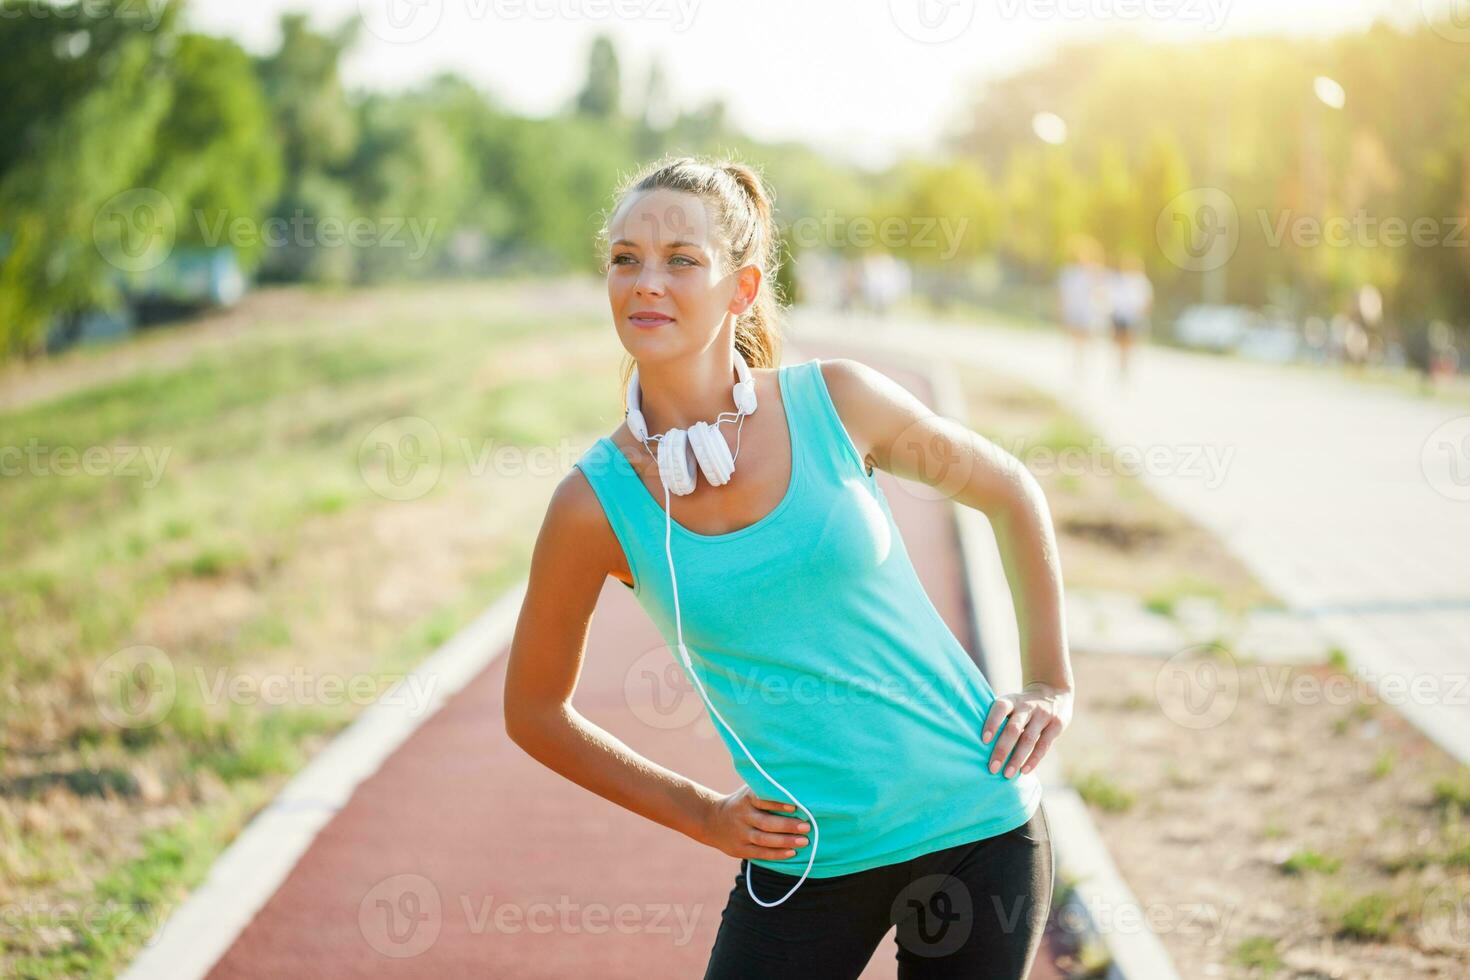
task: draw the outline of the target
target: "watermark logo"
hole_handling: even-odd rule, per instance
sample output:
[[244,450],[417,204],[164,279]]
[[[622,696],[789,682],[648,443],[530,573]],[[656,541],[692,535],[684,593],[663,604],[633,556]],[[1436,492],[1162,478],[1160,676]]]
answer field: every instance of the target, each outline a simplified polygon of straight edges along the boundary
[[1456,43],[1470,43],[1470,0],[1420,0],[1421,13],[1424,19],[1435,33],[1449,41]]
[[425,876],[412,873],[403,873],[380,880],[366,893],[359,904],[358,919],[360,933],[375,951],[392,958],[406,958],[419,955],[431,948],[438,939],[443,923],[441,895],[433,882]]
[[[541,21],[607,20],[611,19],[661,21],[671,23],[673,32],[682,33],[692,25],[698,6],[697,0],[466,0],[455,9],[476,23],[492,18],[501,22],[526,19]],[[446,10],[444,0],[359,0],[358,6],[364,23],[370,33],[388,43],[410,44],[422,41],[441,27]]]
[[918,956],[933,958],[949,955],[960,949],[969,938],[973,929],[975,912],[973,896],[962,880],[952,875],[934,874],[920,877],[902,889],[893,901],[889,919],[896,924],[896,940],[906,950]]
[[0,20],[17,19],[21,18],[67,20],[83,17],[90,21],[112,20],[133,26],[146,32],[155,30],[162,21],[163,14],[170,0],[75,0],[69,3],[57,3],[53,0],[11,0],[0,7]]
[[94,218],[93,239],[101,257],[114,267],[126,272],[146,272],[162,264],[171,254],[177,239],[178,221],[172,202],[163,193],[151,188],[133,188],[115,195],[100,208]]
[[386,499],[400,501],[418,499],[428,493],[438,484],[443,468],[443,444],[437,428],[426,419],[416,416],[402,416],[380,423],[365,436],[358,450],[358,468],[363,480],[373,492]]
[[1258,219],[1264,240],[1270,248],[1280,248],[1284,243],[1299,248],[1315,248],[1325,246],[1333,248],[1400,248],[1410,245],[1420,248],[1470,248],[1470,239],[1466,233],[1470,218],[1452,216],[1442,218],[1420,216],[1410,219],[1395,215],[1379,217],[1362,208],[1350,214],[1335,215],[1322,219],[1309,215],[1300,215],[1288,209],[1274,215],[1266,209],[1258,209]]
[[[969,429],[947,416],[935,414],[910,423],[894,440],[890,452],[890,470],[897,474],[913,474],[914,485],[904,485],[904,490],[917,499],[928,500],[955,499],[969,483],[974,472],[976,460],[974,455],[961,449],[968,443]],[[1013,469],[1021,466],[1014,457],[1006,456],[1001,461],[1002,465]]]
[[444,13],[444,0],[359,0],[358,4],[363,24],[370,33],[386,42],[396,44],[411,44],[425,39],[438,28]]
[[1002,19],[1064,20],[1095,23],[1101,21],[1175,21],[1202,24],[1207,32],[1216,32],[1225,24],[1232,0],[997,0],[996,9]]
[[1470,951],[1470,895],[1462,895],[1452,880],[1441,884],[1427,894],[1422,903],[1416,932],[1421,943],[1428,949],[1447,951]]
[[499,899],[493,894],[458,893],[445,899],[433,881],[417,873],[400,873],[379,881],[365,894],[359,906],[359,932],[374,950],[392,958],[409,958],[426,952],[436,943],[448,919],[454,918],[453,927],[474,936],[519,934],[548,935],[606,934],[667,936],[672,946],[683,947],[691,943],[705,906],[701,903],[690,905],[663,903],[607,905],[603,903],[579,903],[563,893],[551,901],[516,902]]
[[124,728],[143,728],[158,724],[171,708],[177,695],[177,678],[171,659],[160,649],[147,645],[138,645],[117,651],[102,661],[92,673],[92,692],[100,714],[111,724]]
[[1425,441],[1421,450],[1420,463],[1424,477],[1431,488],[1448,499],[1461,502],[1470,501],[1470,414],[1449,420],[1436,428]]
[[1187,647],[1169,658],[1155,677],[1155,695],[1164,715],[1181,727],[1198,730],[1216,727],[1229,718],[1239,701],[1240,680],[1234,657],[1219,644],[1207,643]]
[[939,44],[954,40],[969,28],[975,17],[975,0],[889,0],[889,10],[892,21],[903,34],[920,43]]
[[624,699],[636,717],[650,727],[657,729],[679,729],[694,723],[704,712],[704,705],[680,664],[675,663],[668,647],[658,647],[643,654],[629,666],[624,678]]
[[28,901],[0,903],[0,944],[8,944],[12,940],[42,932],[67,933],[92,939],[104,939],[124,934],[125,930],[145,935],[143,945],[150,947],[155,946],[162,935],[162,927],[173,908],[166,902],[122,903],[110,900],[80,901]]
[[1242,909],[1234,904],[1218,905],[1211,902],[1147,903],[1113,902],[1094,894],[1085,899],[1074,894],[1073,898],[1056,910],[1055,919],[1058,928],[1074,935],[1085,935],[1094,931],[1106,935],[1175,934],[1188,937],[1198,946],[1220,947],[1229,935],[1229,924]]
[[1205,187],[1187,190],[1173,198],[1161,211],[1156,223],[1157,242],[1166,258],[1181,269],[1198,272],[1209,271],[1223,267],[1233,256],[1239,245],[1240,223],[1238,210],[1232,198],[1220,188]]
[[966,216],[918,215],[907,216],[891,215],[879,220],[866,216],[843,217],[829,208],[820,216],[813,215],[799,218],[785,229],[785,236],[795,248],[807,250],[819,248],[842,249],[850,246],[864,250],[879,245],[888,250],[934,250],[941,261],[951,260],[963,243],[970,219]]
[[659,646],[646,652],[629,665],[624,677],[624,699],[634,716],[651,728],[662,730],[683,729],[693,725],[693,735],[706,739],[716,736],[714,725],[698,692],[678,659],[677,651],[665,646]]
[[80,448],[66,445],[56,446],[43,445],[32,435],[24,446],[0,446],[0,476],[15,477],[26,475],[41,477],[68,477],[82,474],[95,477],[126,478],[143,476],[145,489],[156,487],[163,477],[173,447],[163,446],[120,444],[108,446],[96,445]]
[[168,197],[156,189],[144,187],[126,190],[109,199],[95,214],[92,231],[94,245],[104,260],[117,269],[137,274],[159,267],[172,255],[187,220],[192,222],[192,232],[205,247],[216,248],[226,245],[239,249],[295,247],[305,249],[373,248],[399,250],[410,263],[422,260],[433,246],[439,219],[405,215],[311,215],[298,208],[289,216],[272,216],[262,220],[252,215],[231,215],[228,210],[208,211],[197,208],[183,216]]

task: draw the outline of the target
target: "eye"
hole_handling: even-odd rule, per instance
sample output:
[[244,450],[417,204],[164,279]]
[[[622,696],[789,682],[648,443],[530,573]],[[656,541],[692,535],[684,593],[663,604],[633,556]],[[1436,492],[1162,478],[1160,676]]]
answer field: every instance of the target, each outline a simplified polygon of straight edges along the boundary
[[675,255],[670,260],[671,264],[676,260],[684,260],[689,266],[697,266],[698,262],[688,256],[682,255]]
[[629,253],[620,253],[612,258],[611,263],[615,265],[620,264],[627,264],[620,261],[625,258],[630,259],[634,257]]

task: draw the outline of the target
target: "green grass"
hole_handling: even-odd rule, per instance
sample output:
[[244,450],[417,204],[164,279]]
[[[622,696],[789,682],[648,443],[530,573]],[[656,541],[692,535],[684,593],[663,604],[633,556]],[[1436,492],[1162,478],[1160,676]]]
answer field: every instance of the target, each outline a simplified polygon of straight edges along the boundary
[[1301,850],[1290,855],[1280,865],[1280,869],[1283,873],[1291,875],[1302,875],[1309,872],[1323,874],[1335,874],[1340,868],[1342,863],[1340,859],[1331,857],[1312,850]]
[[1344,938],[1368,941],[1384,941],[1392,939],[1400,929],[1405,914],[1394,897],[1382,892],[1370,892],[1349,899],[1346,904],[1337,914],[1337,934]]
[[16,975],[39,980],[112,977],[121,972],[172,911],[206,875],[211,864],[269,797],[258,784],[239,784],[229,800],[192,812],[170,826],[147,834],[140,843],[141,855],[117,868],[98,881],[91,895],[72,901],[91,911],[85,918],[64,919],[60,902],[54,912],[38,907],[26,920],[34,934],[37,926],[60,924],[73,926],[68,943],[37,955],[17,955],[13,964]]
[[[474,477],[473,469],[501,446],[557,448],[565,438],[606,431],[616,419],[616,342],[601,385],[579,364],[559,365],[554,345],[533,378],[497,369],[497,360],[529,342],[608,343],[600,318],[563,317],[550,338],[545,321],[504,300],[465,303],[437,316],[439,295],[432,284],[422,287],[422,314],[407,324],[398,312],[359,314],[349,324],[330,317],[259,323],[224,348],[207,349],[166,369],[145,369],[0,415],[0,445],[99,448],[119,461],[118,447],[145,446],[162,470],[144,473],[142,463],[97,475],[59,473],[56,466],[0,480],[0,703],[5,749],[24,749],[38,776],[7,788],[22,798],[58,785],[79,799],[110,792],[143,807],[126,764],[131,756],[174,782],[216,776],[228,789],[228,802],[204,811],[185,807],[181,821],[141,843],[143,857],[106,870],[89,899],[155,911],[185,893],[247,818],[250,799],[301,768],[311,746],[347,725],[361,704],[349,701],[327,705],[216,704],[193,683],[179,683],[173,704],[154,725],[117,729],[101,717],[89,686],[92,667],[112,652],[135,644],[139,616],[155,601],[179,589],[262,588],[296,551],[307,523],[342,521],[361,509],[401,506],[375,493],[358,461],[365,435],[384,420],[411,415],[429,418],[444,442],[442,486]],[[353,674],[376,672],[383,689],[466,623],[528,567],[530,540],[496,546],[492,567],[403,631],[354,661]],[[43,977],[111,975],[135,953],[147,932],[112,922],[42,955],[47,943],[24,931],[8,949],[0,934],[0,972]],[[292,610],[271,606],[167,655],[177,673],[245,670],[275,650],[311,665],[312,650],[293,650]],[[75,877],[91,841],[38,842],[5,823],[3,844],[20,849],[29,870],[18,886],[51,892]],[[301,601],[308,611],[338,601],[339,583],[325,580]],[[570,460],[547,453],[550,466],[562,469]],[[74,752],[98,761],[78,767]]]
[[1456,776],[1437,779],[1432,786],[1432,804],[1444,814],[1457,816],[1470,813],[1470,773],[1462,769]]
[[1253,936],[1245,939],[1236,945],[1232,952],[1232,960],[1237,964],[1247,969],[1260,970],[1264,976],[1271,976],[1285,966],[1277,950],[1277,940],[1266,936]]
[[1152,591],[1144,597],[1143,603],[1146,609],[1156,614],[1173,617],[1179,600],[1188,597],[1202,597],[1224,602],[1225,596],[1224,591],[1218,583],[1186,574],[1182,574],[1173,578],[1164,585]]
[[[91,476],[48,472],[0,481],[0,555],[0,615],[10,628],[0,629],[0,683],[33,679],[85,652],[119,647],[143,604],[182,579],[209,579],[244,573],[289,554],[291,534],[307,520],[381,502],[359,470],[358,447],[370,428],[383,420],[410,413],[430,418],[445,441],[445,479],[462,477],[471,464],[459,447],[547,446],[608,416],[608,391],[572,375],[508,380],[489,387],[472,382],[477,366],[544,330],[534,319],[506,312],[503,322],[419,324],[407,332],[395,320],[284,341],[243,338],[230,350],[207,352],[174,369],[121,378],[0,416],[0,444],[67,447],[84,454],[88,448],[147,445],[164,464],[154,486],[148,474]],[[76,623],[76,634],[60,649],[22,654],[20,637],[33,625],[61,621]],[[561,325],[567,337],[595,329],[595,323]]]
[[1073,775],[1068,780],[1085,803],[1108,812],[1123,812],[1130,809],[1136,801],[1134,794],[1122,787],[1105,775],[1097,772],[1087,772]]

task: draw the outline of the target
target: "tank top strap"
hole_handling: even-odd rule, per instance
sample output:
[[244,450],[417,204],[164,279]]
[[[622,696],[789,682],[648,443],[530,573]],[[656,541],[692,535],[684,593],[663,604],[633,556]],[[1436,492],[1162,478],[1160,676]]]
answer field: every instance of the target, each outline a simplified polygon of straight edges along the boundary
[[877,476],[867,471],[861,454],[852,440],[833,402],[822,371],[820,359],[815,357],[791,367],[787,396],[792,398],[796,417],[803,422],[801,437],[806,447],[809,464],[844,478],[853,475],[872,485]]

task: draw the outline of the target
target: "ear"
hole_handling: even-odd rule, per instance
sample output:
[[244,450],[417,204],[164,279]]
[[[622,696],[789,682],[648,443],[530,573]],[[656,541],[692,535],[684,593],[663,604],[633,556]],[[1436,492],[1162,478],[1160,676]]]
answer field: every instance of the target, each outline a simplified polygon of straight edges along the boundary
[[757,297],[762,277],[762,270],[757,265],[747,265],[735,271],[735,293],[728,308],[730,312],[741,315],[752,305]]

